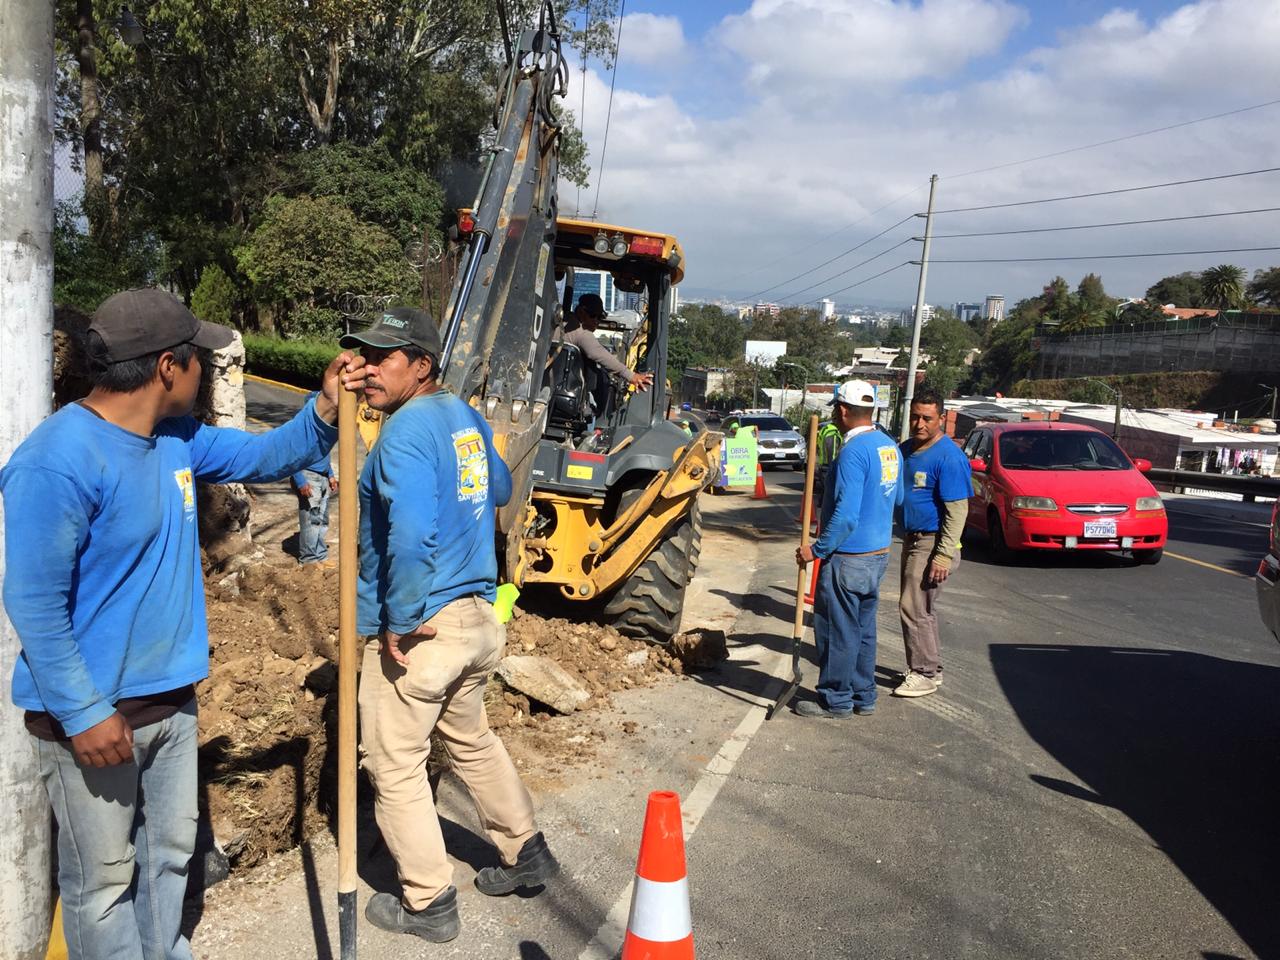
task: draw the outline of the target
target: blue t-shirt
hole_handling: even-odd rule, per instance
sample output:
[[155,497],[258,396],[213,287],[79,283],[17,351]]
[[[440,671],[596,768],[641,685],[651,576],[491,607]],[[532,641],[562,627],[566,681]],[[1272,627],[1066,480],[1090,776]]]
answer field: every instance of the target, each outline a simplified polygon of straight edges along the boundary
[[357,613],[359,631],[368,637],[387,630],[403,635],[428,620],[453,599],[476,594],[492,602],[496,597],[495,509],[509,500],[513,483],[507,466],[494,449],[491,429],[475,409],[443,390],[410,400],[387,420],[360,476],[360,564]]
[[967,458],[953,439],[944,434],[929,447],[919,452],[913,452],[914,440],[905,441],[901,447],[904,463],[904,483],[905,491],[902,509],[903,528],[909,532],[936,532],[941,528],[944,502],[967,501],[972,494],[971,469]]
[[163,420],[149,438],[111,424],[80,404],[68,405],[41,423],[17,449],[0,474],[5,526],[4,604],[23,647],[13,673],[12,694],[16,706],[49,713],[73,736],[110,717],[118,700],[175,690],[203,679],[208,673],[208,639],[198,537],[195,482],[261,482],[281,479],[333,447],[337,431],[318,417],[311,401],[291,421],[262,435],[211,427],[188,417]]
[[821,514],[821,536],[812,546],[815,555],[824,559],[834,553],[866,553],[886,549],[891,544],[893,511],[902,498],[901,459],[896,443],[880,430],[870,429],[854,435],[844,442],[828,476]]
[[[296,489],[300,489],[311,482],[304,474],[303,470],[328,478],[333,476],[330,450],[326,450],[320,458],[305,466],[294,474],[291,479]],[[318,394],[314,391],[308,396],[309,401]]]

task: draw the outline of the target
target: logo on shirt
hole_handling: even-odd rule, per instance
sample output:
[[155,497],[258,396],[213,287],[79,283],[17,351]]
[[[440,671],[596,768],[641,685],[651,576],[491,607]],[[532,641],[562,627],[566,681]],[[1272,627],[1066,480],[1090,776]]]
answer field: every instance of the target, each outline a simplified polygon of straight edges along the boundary
[[488,497],[489,477],[488,458],[484,441],[480,433],[474,429],[459,430],[452,434],[458,466],[457,493],[459,502],[482,503]]
[[927,487],[927,472],[923,471],[916,471],[914,474],[914,487],[917,489],[923,489]]
[[187,520],[193,519],[195,514],[194,484],[192,470],[188,468],[184,468],[174,471],[174,479],[182,495],[184,514]]
[[881,465],[881,486],[890,486],[896,484],[899,476],[899,460],[896,447],[890,446],[881,446],[878,451]]

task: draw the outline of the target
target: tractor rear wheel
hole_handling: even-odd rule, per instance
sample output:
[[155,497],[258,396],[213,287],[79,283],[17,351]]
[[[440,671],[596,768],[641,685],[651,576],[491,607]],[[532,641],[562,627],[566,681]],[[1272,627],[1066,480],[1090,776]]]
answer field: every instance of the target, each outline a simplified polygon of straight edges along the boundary
[[689,512],[682,518],[621,587],[609,599],[604,608],[605,617],[623,635],[665,645],[678,633],[683,607],[685,591],[695,572],[701,548],[701,528],[699,508],[696,499]]

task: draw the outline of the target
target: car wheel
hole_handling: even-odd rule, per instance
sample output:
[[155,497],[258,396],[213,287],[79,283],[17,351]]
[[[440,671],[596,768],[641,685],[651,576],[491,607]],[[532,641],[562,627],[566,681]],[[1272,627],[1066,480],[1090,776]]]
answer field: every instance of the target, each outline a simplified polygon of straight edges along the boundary
[[992,509],[988,518],[988,531],[990,547],[993,558],[999,563],[1006,564],[1014,562],[1016,558],[1016,551],[1009,547],[1005,537],[1000,517],[996,511]]
[[1139,565],[1154,565],[1159,563],[1163,556],[1163,547],[1151,550],[1135,550],[1133,553],[1134,562]]

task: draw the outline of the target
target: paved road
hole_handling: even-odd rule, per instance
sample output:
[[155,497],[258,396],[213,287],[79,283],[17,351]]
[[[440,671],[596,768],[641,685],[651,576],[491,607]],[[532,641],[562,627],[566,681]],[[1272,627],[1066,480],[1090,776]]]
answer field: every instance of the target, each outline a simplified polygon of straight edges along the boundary
[[[688,848],[698,954],[702,960],[846,958],[1280,957],[1280,925],[1274,920],[1280,845],[1273,822],[1278,787],[1280,647],[1259,623],[1249,578],[1266,538],[1258,522],[1226,519],[1201,501],[1172,501],[1170,552],[1158,567],[1131,567],[1116,558],[1089,555],[1035,560],[1015,567],[994,566],[981,543],[972,543],[943,601],[946,686],[936,696],[905,702],[885,696],[874,718],[808,722],[788,713],[760,725],[752,697],[771,693],[788,634],[798,475],[770,472],[771,501],[755,505],[740,495],[717,500],[717,525],[754,537],[754,560],[717,568],[700,589],[739,610],[730,662],[699,680],[642,691],[622,702],[646,739],[614,750],[593,777],[542,799],[545,820],[568,868],[566,885],[530,901],[490,903],[463,891],[467,930],[454,946],[427,950],[362,932],[363,956],[606,957],[584,950],[626,884],[645,789],[673,785],[701,812]],[[892,573],[886,582],[880,621],[883,694],[902,662]],[[267,912],[242,932],[285,930],[285,918]]]

